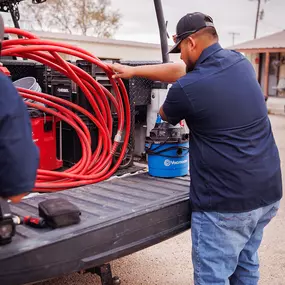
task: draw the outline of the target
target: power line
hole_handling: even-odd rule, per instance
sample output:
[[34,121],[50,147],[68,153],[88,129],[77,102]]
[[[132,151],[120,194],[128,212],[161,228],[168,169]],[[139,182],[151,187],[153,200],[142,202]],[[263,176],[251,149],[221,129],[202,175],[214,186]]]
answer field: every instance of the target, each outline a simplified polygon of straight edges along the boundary
[[232,44],[234,47],[235,43],[235,37],[239,35],[240,35],[240,33],[234,32],[229,32],[230,35],[232,35]]

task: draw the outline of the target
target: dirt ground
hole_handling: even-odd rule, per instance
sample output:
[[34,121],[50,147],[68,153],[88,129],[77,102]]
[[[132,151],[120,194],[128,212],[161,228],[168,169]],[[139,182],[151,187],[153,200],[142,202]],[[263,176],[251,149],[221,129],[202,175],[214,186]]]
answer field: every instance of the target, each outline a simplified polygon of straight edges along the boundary
[[[168,284],[175,285],[189,285],[194,284],[193,279],[193,268],[191,262],[191,244],[190,233],[189,231],[167,241],[142,251],[116,261],[112,263],[112,269],[114,274],[120,277],[123,285],[141,285],[145,284],[154,285]],[[283,198],[278,215],[269,225],[265,231],[263,242],[260,248],[260,253],[261,275],[260,285],[285,285],[285,202]],[[84,275],[72,274],[72,275],[36,284],[39,285],[97,285],[101,284],[97,276],[89,274]],[[270,116],[275,136],[279,149],[282,162],[283,184],[284,186],[285,168],[285,116]]]

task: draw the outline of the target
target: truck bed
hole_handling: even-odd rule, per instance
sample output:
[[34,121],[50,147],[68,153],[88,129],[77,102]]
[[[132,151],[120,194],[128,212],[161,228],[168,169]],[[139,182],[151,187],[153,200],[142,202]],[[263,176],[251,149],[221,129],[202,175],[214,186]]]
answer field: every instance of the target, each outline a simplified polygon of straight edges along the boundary
[[11,206],[13,213],[23,216],[28,215],[38,216],[38,203],[48,198],[62,197],[77,205],[82,212],[80,224],[60,229],[53,230],[49,229],[40,230],[22,226],[17,226],[17,233],[11,244],[0,247],[0,284],[7,285],[22,284],[39,281],[94,267],[132,253],[160,242],[190,228],[189,186],[191,177],[169,179],[153,178],[146,173],[142,173],[126,177],[118,178],[96,184],[50,194],[39,195],[25,200],[19,204]]

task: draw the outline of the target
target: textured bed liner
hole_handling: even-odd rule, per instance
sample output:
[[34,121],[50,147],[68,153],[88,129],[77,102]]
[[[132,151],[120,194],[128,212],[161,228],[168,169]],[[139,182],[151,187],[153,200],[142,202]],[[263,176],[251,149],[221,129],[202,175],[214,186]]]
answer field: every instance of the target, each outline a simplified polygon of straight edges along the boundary
[[17,233],[11,244],[0,247],[0,284],[22,284],[39,281],[44,279],[51,278],[97,266],[137,251],[162,241],[186,230],[190,227],[189,189],[190,177],[168,179],[154,178],[145,173],[118,178],[96,184],[50,194],[39,195],[25,200],[19,204],[11,206],[13,213],[20,215],[38,215],[38,203],[48,198],[57,197],[62,197],[77,205],[82,212],[81,223],[73,226],[54,230],[45,229],[39,230],[23,226],[17,226]]

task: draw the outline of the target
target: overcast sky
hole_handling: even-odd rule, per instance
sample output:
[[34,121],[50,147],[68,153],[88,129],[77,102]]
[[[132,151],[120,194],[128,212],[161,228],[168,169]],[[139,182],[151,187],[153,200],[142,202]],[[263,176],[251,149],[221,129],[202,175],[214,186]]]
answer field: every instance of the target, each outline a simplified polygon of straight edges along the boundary
[[[220,36],[220,42],[225,47],[232,45],[232,36],[228,33],[233,32],[241,33],[235,40],[235,44],[253,39],[257,7],[257,0],[165,0],[161,0],[163,4],[165,20],[168,20],[168,31],[171,36],[175,33],[176,24],[181,17],[189,12],[201,12],[209,14],[213,19]],[[121,26],[114,37],[120,39],[156,43],[160,41],[153,0],[112,0],[112,7],[119,10],[122,16],[121,21]],[[258,37],[270,34],[285,29],[285,0],[266,0],[261,0],[264,11],[264,19],[260,22],[258,32]]]

